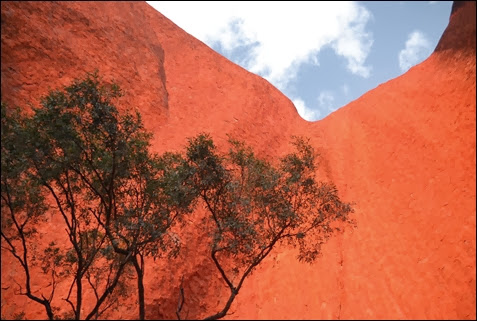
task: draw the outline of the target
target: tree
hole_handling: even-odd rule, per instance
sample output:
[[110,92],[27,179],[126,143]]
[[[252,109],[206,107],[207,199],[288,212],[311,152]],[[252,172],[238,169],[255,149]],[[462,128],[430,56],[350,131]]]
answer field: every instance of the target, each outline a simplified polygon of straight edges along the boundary
[[34,301],[44,306],[49,319],[53,319],[53,310],[51,304],[55,288],[55,283],[53,278],[53,288],[48,298],[43,295],[40,297],[34,294],[31,289],[31,261],[29,244],[34,238],[37,233],[35,225],[44,218],[44,214],[47,208],[44,201],[44,196],[40,190],[40,186],[37,181],[33,179],[28,171],[28,166],[23,157],[24,152],[22,143],[25,137],[20,129],[24,126],[24,121],[18,109],[12,110],[11,115],[7,114],[7,106],[2,102],[1,110],[1,225],[2,248],[7,249],[20,264],[25,274],[25,293],[20,286],[20,293]]
[[[349,217],[351,205],[341,201],[334,184],[316,181],[315,153],[306,139],[294,138],[296,152],[286,155],[278,167],[256,157],[251,148],[236,140],[228,139],[232,149],[226,154],[219,154],[209,134],[202,134],[190,139],[184,156],[177,153],[166,153],[160,156],[150,152],[151,133],[145,130],[139,113],[120,112],[113,103],[122,95],[118,85],[103,83],[96,72],[60,90],[50,92],[29,117],[16,110],[9,110],[2,103],[2,163],[1,188],[2,224],[1,229],[2,245],[20,264],[25,275],[25,292],[20,285],[20,293],[43,306],[49,319],[55,319],[58,307],[51,305],[58,282],[70,282],[69,290],[62,299],[69,305],[71,313],[62,316],[77,319],[97,319],[108,309],[118,302],[118,296],[126,294],[127,273],[136,273],[139,319],[145,319],[145,292],[144,277],[146,257],[160,258],[165,255],[177,255],[181,243],[170,228],[193,210],[199,201],[207,209],[207,221],[201,228],[210,228],[210,256],[230,292],[226,306],[206,319],[219,319],[226,315],[248,276],[279,243],[286,242],[299,248],[299,260],[311,263],[318,257],[322,244],[345,223],[353,223]],[[66,233],[66,243],[50,242],[43,253],[33,251],[34,244],[39,241],[35,228],[39,222],[47,220],[50,215],[59,216],[64,224],[55,228]],[[51,277],[51,288],[46,298],[31,291],[32,278]],[[179,319],[185,296],[182,290],[176,313]],[[84,314],[84,301],[93,302],[90,310]],[[86,292],[92,293],[95,300],[83,300]],[[36,274],[38,263],[42,272]]]
[[[145,319],[144,288],[143,280],[145,256],[159,257],[167,252],[172,255],[177,253],[179,243],[177,237],[172,237],[168,230],[183,214],[191,211],[194,197],[189,197],[188,185],[182,181],[188,177],[185,163],[178,155],[167,153],[160,157],[149,152],[149,142],[152,135],[145,130],[139,114],[120,113],[111,101],[121,96],[121,91],[116,84],[101,84],[98,74],[94,73],[61,90],[53,91],[43,100],[40,108],[35,108],[34,113],[14,135],[15,140],[10,149],[14,151],[23,139],[22,158],[28,165],[27,171],[42,188],[41,192],[48,192],[53,197],[57,210],[64,220],[71,247],[65,250],[52,247],[47,254],[59,263],[76,267],[67,300],[76,319],[80,319],[83,293],[83,280],[85,276],[96,297],[96,304],[87,315],[86,320],[101,315],[100,307],[111,295],[125,269],[130,264],[134,267],[137,277],[139,308],[139,319]],[[76,290],[76,302],[69,301],[73,286]],[[107,262],[107,268],[96,262],[100,259]],[[5,181],[6,189],[11,182]],[[2,179],[2,198],[4,187]]]
[[336,187],[331,183],[320,182],[316,180],[315,153],[308,141],[302,138],[295,137],[293,143],[297,152],[286,155],[278,167],[256,157],[251,148],[239,141],[230,138],[231,149],[227,155],[219,155],[210,135],[202,134],[190,139],[186,154],[186,158],[194,172],[194,183],[209,214],[208,218],[212,225],[210,255],[220,275],[230,290],[228,301],[220,311],[207,317],[206,319],[219,319],[225,316],[243,285],[244,281],[272,250],[278,244],[285,241],[299,249],[298,259],[310,263],[314,262],[320,253],[321,245],[336,231],[342,226],[339,222],[354,223],[348,216],[353,211],[351,204],[340,201]]

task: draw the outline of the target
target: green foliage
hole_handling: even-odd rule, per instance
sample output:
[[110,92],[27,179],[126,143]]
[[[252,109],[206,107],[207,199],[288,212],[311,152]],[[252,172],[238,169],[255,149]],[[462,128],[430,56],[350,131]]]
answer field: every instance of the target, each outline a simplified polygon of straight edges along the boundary
[[[150,154],[149,149],[151,133],[145,131],[139,112],[134,115],[119,112],[111,101],[123,95],[117,85],[102,85],[97,73],[89,74],[84,80],[77,80],[62,91],[54,91],[42,100],[42,106],[36,109],[30,123],[31,137],[35,136],[29,156],[42,179],[46,181],[55,180],[58,185],[68,185],[64,196],[68,199],[66,207],[70,209],[75,205],[82,220],[86,223],[97,221],[107,234],[117,251],[136,253],[142,251],[156,255],[157,247],[147,248],[148,244],[161,239],[172,222],[172,213],[182,207],[189,211],[190,199],[184,201],[184,191],[176,190],[181,184],[179,159],[174,159],[167,155],[161,158]],[[99,234],[91,234],[91,230],[87,230],[88,235],[79,237],[82,244],[84,237],[92,243],[99,238]],[[73,198],[76,193],[86,202],[74,202]],[[80,208],[83,203],[95,205]]]
[[[283,157],[278,168],[256,157],[251,148],[236,140],[229,139],[231,147],[229,153],[223,156],[219,156],[210,135],[202,134],[188,141],[187,156],[191,166],[195,171],[196,180],[201,192],[202,197],[216,226],[213,248],[237,259],[239,264],[252,264],[263,255],[265,249],[280,240],[286,239],[300,248],[300,259],[311,263],[319,252],[319,247],[332,231],[336,231],[331,222],[337,221],[350,222],[348,215],[352,210],[351,205],[340,200],[337,189],[333,184],[315,181],[315,156],[312,146],[303,138],[294,138],[293,144],[297,151]],[[316,242],[310,243],[312,236]]]
[[20,113],[19,109],[15,109],[7,111],[7,106],[2,102],[1,107],[1,164],[2,226],[2,233],[7,233],[12,240],[20,239],[19,230],[27,237],[31,236],[37,232],[33,225],[41,219],[46,209],[43,192],[41,194],[39,182],[34,179],[24,155],[26,146],[25,141],[28,139],[27,134],[23,129],[25,122],[25,117]]
[[[2,101],[1,108],[1,225],[2,249],[8,250],[19,263],[25,273],[26,278],[24,295],[44,306],[49,319],[53,319],[53,311],[51,305],[52,296],[48,299],[44,297],[40,298],[32,293],[30,283],[30,266],[35,258],[35,253],[31,255],[37,232],[35,227],[38,222],[44,219],[44,215],[47,209],[41,187],[41,182],[37,180],[26,156],[28,148],[27,144],[29,137],[25,128],[27,120],[18,109],[8,110],[6,105]],[[23,314],[19,313],[16,317],[23,318]]]
[[211,256],[222,277],[231,290],[231,295],[225,307],[217,314],[210,316],[210,319],[221,318],[225,315],[246,278],[277,244],[284,241],[299,248],[298,260],[311,263],[318,257],[322,244],[335,232],[340,229],[339,222],[354,224],[348,215],[353,211],[351,205],[340,200],[336,187],[332,183],[318,182],[315,177],[316,170],[315,153],[308,140],[295,136],[292,142],[296,150],[282,158],[279,166],[274,166],[270,163],[257,157],[251,148],[242,142],[229,138],[230,150],[225,156],[219,154],[210,136],[206,134],[201,134],[189,140],[186,155],[194,174],[194,181],[199,191],[200,196],[210,214],[210,220],[213,224],[211,250]]
[[[18,109],[8,109],[2,102],[1,115],[1,174],[2,237],[6,244],[5,248],[18,260],[26,274],[26,296],[44,305],[49,319],[58,318],[59,307],[50,306],[58,281],[67,280],[71,286],[65,300],[71,308],[62,318],[81,319],[83,293],[89,292],[97,300],[85,319],[98,318],[108,308],[118,306],[118,297],[130,295],[128,281],[136,275],[139,303],[139,319],[145,318],[144,283],[145,257],[176,256],[180,249],[180,238],[171,232],[171,227],[200,204],[208,210],[208,222],[197,228],[212,228],[210,254],[221,276],[230,288],[230,296],[224,308],[209,318],[221,318],[226,314],[245,279],[279,243],[285,242],[298,248],[298,259],[310,263],[318,258],[322,244],[344,225],[353,223],[349,216],[353,210],[350,204],[342,201],[335,186],[331,183],[318,181],[315,176],[317,169],[315,153],[307,138],[293,137],[295,151],[283,157],[277,165],[257,157],[251,147],[242,142],[229,137],[230,150],[220,154],[210,135],[202,134],[189,139],[185,154],[167,152],[160,156],[150,152],[151,133],[145,130],[140,114],[119,111],[113,103],[123,95],[118,85],[104,83],[95,72],[60,90],[53,91],[41,100],[41,106],[34,108],[31,116],[22,115]],[[61,215],[64,223],[57,231],[67,231],[68,243],[51,242],[42,253],[29,253],[36,241],[36,223],[50,215]],[[52,283],[50,297],[36,297],[30,289],[30,268],[37,261],[45,275],[51,276]],[[44,198],[48,195],[53,201],[47,205]]]
[[[33,116],[23,116],[16,110],[8,111],[2,103],[2,206],[10,207],[11,216],[2,215],[2,235],[11,240],[27,236],[26,232],[34,231],[33,225],[21,226],[14,220],[20,217],[39,217],[47,211],[43,201],[44,194],[50,194],[55,204],[52,210],[63,218],[69,241],[60,248],[55,245],[48,246],[41,259],[45,274],[53,267],[63,265],[67,271],[75,271],[64,276],[72,276],[76,281],[77,298],[82,296],[81,279],[86,276],[97,298],[97,304],[88,317],[98,316],[99,306],[119,282],[119,278],[130,262],[137,268],[137,273],[142,275],[144,268],[142,264],[144,256],[161,257],[165,252],[175,256],[180,248],[177,236],[169,234],[169,229],[183,214],[191,212],[195,198],[192,185],[184,183],[190,175],[186,163],[180,155],[166,154],[160,157],[149,152],[151,134],[145,130],[139,113],[131,114],[119,111],[113,102],[122,96],[122,92],[117,84],[104,84],[96,71],[60,90],[53,91],[41,100],[41,106],[33,109]],[[66,300],[71,306],[76,318],[80,318],[81,300],[73,304],[67,296]],[[105,259],[113,269],[101,269],[97,263],[100,258]],[[14,225],[17,233],[5,234]],[[15,254],[16,248],[12,243],[11,252]],[[27,262],[22,262],[22,266],[28,266]],[[103,295],[98,291],[104,288]]]

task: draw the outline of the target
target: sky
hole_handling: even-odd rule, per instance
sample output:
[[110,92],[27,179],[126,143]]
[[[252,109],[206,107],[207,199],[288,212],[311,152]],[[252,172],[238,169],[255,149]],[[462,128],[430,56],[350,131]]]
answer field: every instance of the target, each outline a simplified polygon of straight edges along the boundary
[[432,53],[448,23],[453,1],[322,1],[264,2],[152,1],[146,2],[181,28],[222,55],[251,72],[265,78],[292,101],[301,117],[309,121],[315,121],[323,118],[381,84],[406,72],[413,66],[425,60]]

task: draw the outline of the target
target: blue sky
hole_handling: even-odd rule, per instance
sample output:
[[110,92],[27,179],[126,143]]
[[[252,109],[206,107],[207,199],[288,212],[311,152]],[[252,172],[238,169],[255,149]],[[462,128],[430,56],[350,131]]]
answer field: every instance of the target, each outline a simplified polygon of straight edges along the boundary
[[293,101],[298,112],[305,120],[313,121],[321,119],[379,85],[406,72],[409,68],[423,61],[432,53],[448,23],[452,1],[408,1],[308,2],[260,2],[146,1],[184,30],[227,58],[246,69],[263,77],[269,81]]

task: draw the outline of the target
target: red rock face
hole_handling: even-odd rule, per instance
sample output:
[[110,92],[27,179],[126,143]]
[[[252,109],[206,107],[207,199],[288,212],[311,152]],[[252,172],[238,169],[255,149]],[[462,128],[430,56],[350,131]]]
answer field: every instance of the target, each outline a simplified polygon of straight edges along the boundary
[[[323,177],[334,181],[345,201],[355,201],[357,228],[334,238],[324,246],[322,258],[312,265],[300,264],[291,249],[280,248],[247,280],[231,311],[229,318],[288,319],[358,318],[371,319],[397,318],[456,319],[475,319],[476,315],[476,186],[476,121],[475,1],[454,6],[448,25],[433,55],[403,75],[379,86],[321,121],[309,123],[299,117],[291,101],[263,79],[240,68],[186,33],[145,3],[21,2],[2,2],[2,100],[22,106],[57,87],[97,67],[107,80],[115,79],[126,92],[119,105],[123,109],[137,109],[143,114],[147,129],[154,132],[153,149],[158,152],[183,149],[187,138],[203,131],[210,132],[218,145],[222,146],[227,133],[246,141],[262,155],[273,161],[288,151],[290,134],[306,135],[323,157],[320,169]],[[147,318],[175,318],[179,281],[183,274],[188,304],[186,308],[191,318],[203,317],[215,311],[227,292],[206,255],[207,247],[192,223],[186,228],[184,253],[174,261],[147,265],[146,277]],[[28,318],[45,318],[45,313],[38,304],[13,294],[17,289],[12,279],[21,280],[21,269],[8,253],[2,253],[2,317],[8,318],[25,309]],[[137,318],[137,306],[126,303],[110,317]],[[52,221],[40,231],[45,235],[61,221]],[[62,305],[64,293],[56,292],[54,304]],[[46,280],[36,280],[37,289],[48,286]]]

